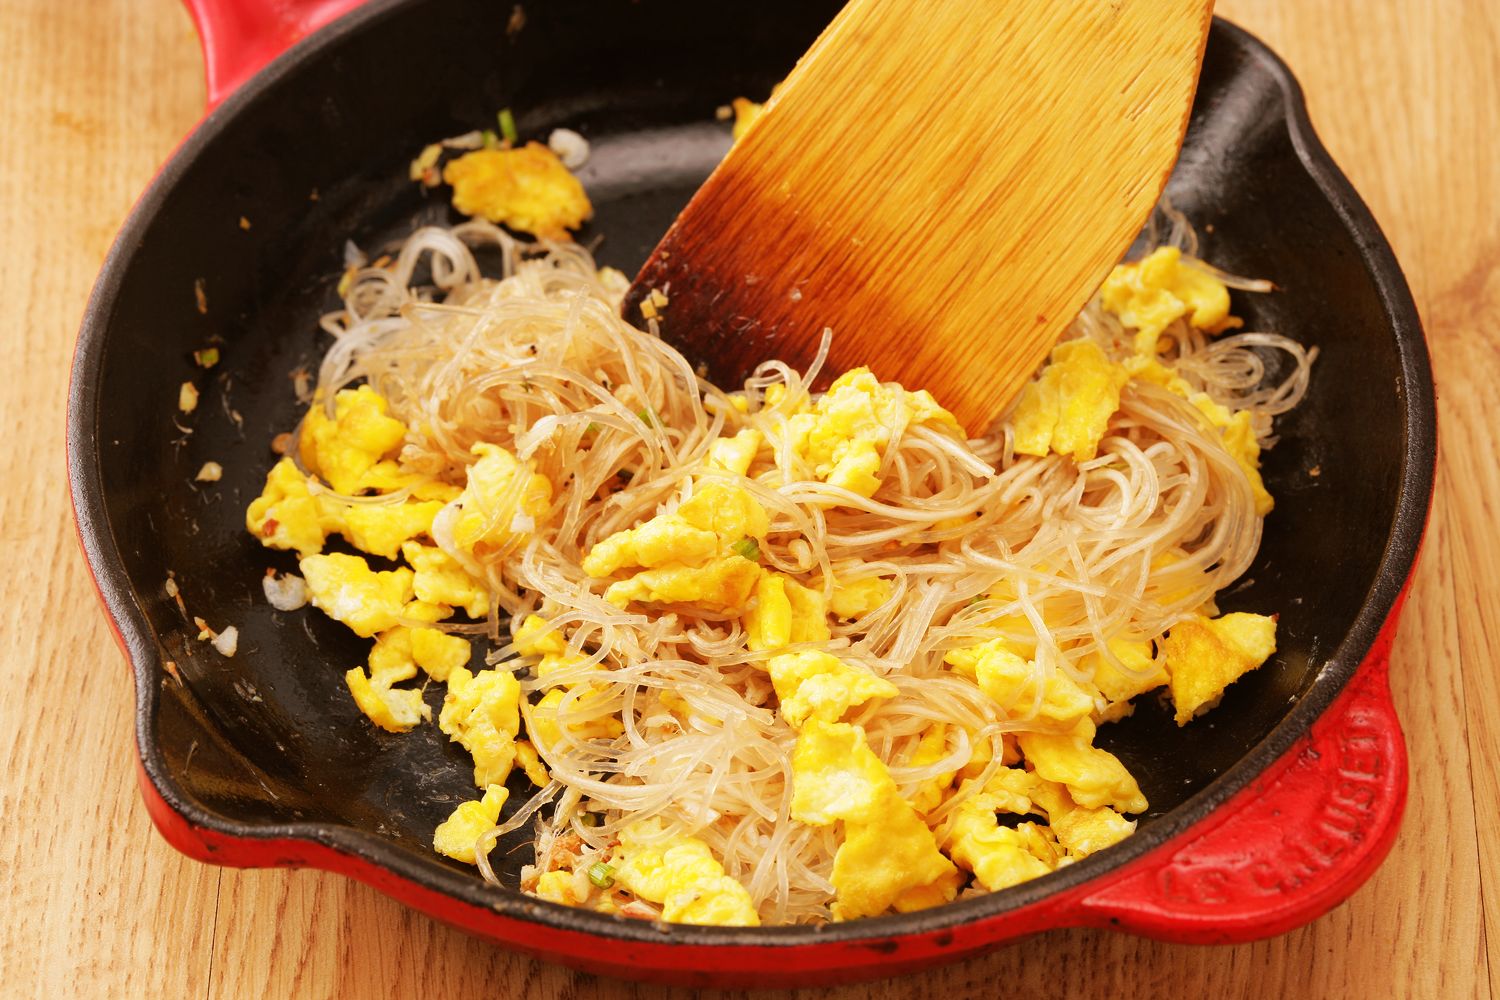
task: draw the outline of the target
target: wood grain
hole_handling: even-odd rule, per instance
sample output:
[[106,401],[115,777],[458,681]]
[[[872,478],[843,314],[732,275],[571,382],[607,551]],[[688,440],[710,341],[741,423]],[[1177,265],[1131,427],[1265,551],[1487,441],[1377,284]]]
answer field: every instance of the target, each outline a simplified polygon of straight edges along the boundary
[[811,47],[655,248],[627,296],[626,317],[654,287],[671,290],[661,333],[720,385],[739,385],[769,356],[803,371],[815,360],[824,328],[834,331],[825,372],[830,377],[866,363],[882,378],[929,389],[971,433],[980,433],[1006,408],[1135,237],[1159,198],[1182,143],[1210,22],[1211,0],[1117,0],[1107,4],[977,0],[851,0]]
[[[63,402],[73,337],[90,284],[111,236],[155,167],[196,120],[204,95],[190,22],[173,0],[0,0],[0,286],[7,294],[0,335],[0,422],[9,488],[0,492],[0,528],[8,569],[0,579],[0,816],[0,888],[8,918],[0,923],[0,996],[13,997],[453,997],[610,998],[660,996],[660,991],[575,974],[501,951],[405,910],[366,887],[318,872],[217,870],[182,859],[152,833],[135,791],[128,673],[103,621],[72,537],[62,465]],[[1396,245],[1426,322],[1440,389],[1442,460],[1433,519],[1393,660],[1393,686],[1412,755],[1411,807],[1392,857],[1348,903],[1306,928],[1271,941],[1231,948],[1185,948],[1092,931],[1059,932],[925,975],[805,995],[835,997],[1081,996],[1459,998],[1500,995],[1500,660],[1500,575],[1495,526],[1500,513],[1500,455],[1494,431],[1500,400],[1500,102],[1500,10],[1489,0],[1221,0],[1220,12],[1259,34],[1284,55],[1306,87],[1315,124]]]

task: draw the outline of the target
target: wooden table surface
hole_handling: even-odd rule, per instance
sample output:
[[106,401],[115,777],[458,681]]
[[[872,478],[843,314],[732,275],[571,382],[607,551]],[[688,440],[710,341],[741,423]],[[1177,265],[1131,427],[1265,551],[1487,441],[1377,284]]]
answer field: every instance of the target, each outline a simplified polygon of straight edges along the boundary
[[[0,0],[0,372],[0,417],[9,487],[0,491],[0,534],[6,559],[0,582],[0,894],[0,995],[11,997],[637,996],[658,992],[538,964],[432,922],[362,885],[321,872],[219,870],[180,857],[153,832],[134,786],[130,676],[96,601],[74,537],[63,470],[64,399],[74,335],[88,291],[113,234],[154,170],[199,116],[204,100],[199,50],[189,19],[175,0]],[[1412,754],[1411,799],[1403,830],[1388,862],[1350,901],[1308,927],[1271,941],[1228,948],[1179,947],[1096,931],[1058,932],[924,975],[828,992],[837,997],[1008,995],[1283,997],[1500,997],[1500,887],[1500,828],[1500,499],[1496,438],[1500,395],[1500,4],[1495,0],[1221,0],[1218,9],[1277,48],[1304,83],[1316,126],[1387,232],[1412,284],[1435,359],[1443,440],[1437,495],[1421,564],[1392,662],[1392,683]]]

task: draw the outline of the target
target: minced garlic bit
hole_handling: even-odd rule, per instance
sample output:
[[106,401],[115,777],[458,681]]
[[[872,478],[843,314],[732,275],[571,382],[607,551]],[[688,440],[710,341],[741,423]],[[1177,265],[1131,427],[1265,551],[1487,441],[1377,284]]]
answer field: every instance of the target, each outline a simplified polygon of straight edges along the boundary
[[295,574],[288,574],[277,576],[274,570],[268,570],[262,581],[263,590],[268,602],[277,610],[285,612],[297,610],[306,605],[308,597],[305,579]]
[[237,627],[228,626],[213,638],[212,644],[217,651],[226,657],[233,657],[237,651],[238,639]]
[[222,466],[216,462],[210,461],[204,463],[196,475],[195,480],[201,482],[218,482],[222,477]]
[[180,411],[184,413],[191,413],[197,408],[199,393],[195,385],[190,382],[185,382],[180,385],[178,405]]

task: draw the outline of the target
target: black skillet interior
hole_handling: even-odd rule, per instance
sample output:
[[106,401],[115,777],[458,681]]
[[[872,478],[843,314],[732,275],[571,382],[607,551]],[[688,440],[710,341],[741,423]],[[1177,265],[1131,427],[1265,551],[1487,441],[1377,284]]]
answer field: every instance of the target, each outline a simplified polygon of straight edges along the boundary
[[[99,575],[108,599],[140,610],[160,660],[174,661],[183,686],[146,664],[138,729],[149,774],[172,785],[170,798],[235,830],[301,821],[371,832],[418,867],[450,865],[430,852],[432,829],[460,801],[475,796],[466,756],[431,725],[397,737],[373,729],[352,704],[341,673],[364,659],[367,644],[317,612],[277,613],[267,606],[259,582],[267,567],[294,569],[292,557],[263,549],[244,532],[244,511],[274,460],[268,442],[298,419],[291,372],[314,367],[327,342],[315,319],[332,306],[346,239],[376,253],[421,223],[452,218],[442,196],[407,181],[407,162],[430,140],[493,124],[497,108],[514,107],[522,136],[543,138],[554,125],[579,129],[594,145],[581,177],[595,201],[599,260],[632,273],[730,141],[714,110],[739,94],[764,98],[839,5],[835,1],[708,5],[692,0],[560,0],[528,6],[524,29],[508,35],[509,3],[384,2],[213,117],[187,146],[174,183],[151,192],[115,254],[85,335],[74,414],[97,414],[79,462],[97,464],[98,494],[81,497],[80,518],[119,552]],[[1285,331],[1319,348],[1311,398],[1277,425],[1282,442],[1266,456],[1266,479],[1277,500],[1256,565],[1221,601],[1226,609],[1280,613],[1280,650],[1273,663],[1234,686],[1216,713],[1183,730],[1150,698],[1129,721],[1105,727],[1100,740],[1127,760],[1153,804],[1137,840],[1173,825],[1155,823],[1258,748],[1322,672],[1371,590],[1393,525],[1405,443],[1400,350],[1356,237],[1307,172],[1288,135],[1289,96],[1252,39],[1220,23],[1212,34],[1190,132],[1169,193],[1203,233],[1203,255],[1231,271],[1274,279],[1278,294],[1235,297],[1249,328]],[[190,616],[239,629],[239,653],[229,660],[212,651],[163,590],[173,575]],[[520,833],[494,859],[512,881],[529,856]],[[192,379],[204,390],[196,413],[177,414],[178,384]],[[218,343],[223,361],[208,374],[193,366],[193,350]],[[222,482],[195,485],[192,475],[207,460],[223,464]]]

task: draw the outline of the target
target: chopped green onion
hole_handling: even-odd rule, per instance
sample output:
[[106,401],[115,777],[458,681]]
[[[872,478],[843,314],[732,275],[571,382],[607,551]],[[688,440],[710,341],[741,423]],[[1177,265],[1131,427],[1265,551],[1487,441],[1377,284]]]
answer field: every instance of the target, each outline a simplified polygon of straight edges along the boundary
[[498,122],[501,134],[508,143],[515,144],[518,140],[518,133],[512,111],[508,107],[501,110],[498,114]]
[[218,348],[210,348],[196,350],[192,353],[196,364],[205,369],[210,368],[217,364],[220,359],[220,354]]
[[758,543],[754,538],[748,536],[732,544],[731,548],[739,555],[751,561],[756,562],[760,561],[761,555]]
[[658,417],[654,410],[649,406],[637,412],[637,416],[649,427],[655,428],[660,426],[660,422]]
[[481,134],[483,144],[483,148],[491,150],[501,148],[501,137],[494,130],[484,130]]
[[610,889],[614,884],[614,867],[603,862],[596,862],[588,868],[587,877],[591,883],[601,889]]

